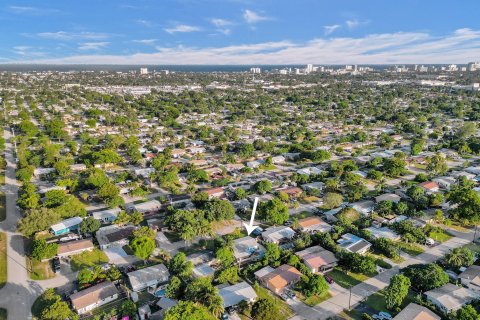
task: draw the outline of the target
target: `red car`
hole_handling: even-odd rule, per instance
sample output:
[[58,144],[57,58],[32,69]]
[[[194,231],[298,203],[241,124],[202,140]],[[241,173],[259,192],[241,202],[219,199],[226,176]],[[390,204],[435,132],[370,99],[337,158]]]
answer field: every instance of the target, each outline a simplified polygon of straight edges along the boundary
[[327,282],[327,283],[332,284],[334,283],[333,277],[332,279],[330,276],[326,275],[324,275],[324,277]]

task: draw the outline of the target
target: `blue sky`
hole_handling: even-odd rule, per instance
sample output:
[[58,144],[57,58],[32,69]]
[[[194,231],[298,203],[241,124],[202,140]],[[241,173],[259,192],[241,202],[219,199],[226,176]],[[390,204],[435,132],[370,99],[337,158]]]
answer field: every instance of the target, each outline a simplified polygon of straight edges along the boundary
[[83,0],[13,1],[3,0],[0,4],[0,63],[22,62],[67,63],[160,64],[295,64],[312,63],[316,64],[373,63],[464,63],[480,59],[480,1],[476,0],[327,0]]

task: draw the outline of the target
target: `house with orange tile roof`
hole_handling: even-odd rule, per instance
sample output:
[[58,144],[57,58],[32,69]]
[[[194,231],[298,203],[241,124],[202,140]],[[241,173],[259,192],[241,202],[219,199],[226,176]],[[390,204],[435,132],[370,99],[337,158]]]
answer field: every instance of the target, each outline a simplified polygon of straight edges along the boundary
[[328,271],[334,268],[337,264],[338,260],[332,252],[327,250],[320,246],[314,246],[295,253],[299,258],[303,260],[304,264],[309,268],[312,273],[318,273]]
[[258,278],[263,285],[270,290],[275,293],[280,294],[287,288],[293,285],[298,282],[301,278],[302,274],[295,267],[285,264],[271,271],[271,267],[265,267],[269,268],[265,274]]
[[420,187],[428,194],[434,193],[439,191],[439,186],[436,182],[430,181],[428,181],[418,184],[419,188]]
[[332,228],[329,224],[323,221],[320,217],[316,216],[312,216],[310,217],[309,217],[298,220],[299,230],[303,232],[313,233],[316,232],[330,232]]

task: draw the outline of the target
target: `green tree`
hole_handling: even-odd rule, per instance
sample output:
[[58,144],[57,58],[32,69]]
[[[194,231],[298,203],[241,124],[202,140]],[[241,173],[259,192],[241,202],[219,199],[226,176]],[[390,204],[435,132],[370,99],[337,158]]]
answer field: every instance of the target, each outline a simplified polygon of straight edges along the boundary
[[135,256],[139,258],[140,259],[144,260],[148,259],[155,249],[155,240],[147,236],[143,236],[141,237],[137,237],[133,238],[130,242],[130,247],[133,251]]
[[220,283],[224,283],[228,282],[231,283],[235,283],[239,281],[238,268],[238,266],[231,266],[220,270],[216,275],[216,280]]
[[279,313],[278,309],[274,303],[269,299],[266,299],[262,298],[258,300],[253,304],[251,312],[251,316],[256,320],[275,320],[279,319]]
[[45,208],[41,208],[37,209],[34,209],[27,211],[24,217],[19,221],[18,225],[17,230],[21,233],[26,237],[30,237],[39,231],[49,230],[50,226],[60,221],[60,215],[55,211],[51,209]]
[[223,301],[216,287],[212,285],[210,277],[205,278],[199,278],[195,279],[187,285],[185,294],[185,298],[190,301],[199,303],[205,306],[214,316],[218,317],[222,314],[224,310],[223,305]]
[[134,317],[135,316],[137,311],[137,307],[135,303],[134,302],[130,300],[125,300],[127,301],[123,302],[121,306],[119,311],[122,316]]
[[48,320],[60,320],[69,319],[73,320],[78,319],[78,315],[77,315],[71,310],[66,302],[60,300],[60,296],[56,301],[49,305],[43,310],[41,315],[41,319]]
[[42,240],[34,240],[32,246],[32,257],[39,261],[43,260],[44,259],[48,259],[54,257],[57,253],[58,248],[58,244],[56,243],[47,243],[45,239],[40,239]]
[[87,268],[83,268],[85,269],[81,269],[77,275],[77,280],[80,285],[82,285],[82,286],[93,282],[95,279],[94,273],[89,269]]
[[479,320],[480,316],[475,309],[471,304],[462,307],[461,309],[457,310],[454,319],[457,320]]
[[247,193],[246,192],[243,188],[240,187],[235,190],[235,196],[237,200],[241,200],[246,198],[247,197]]
[[187,260],[186,257],[185,253],[181,252],[179,252],[175,254],[175,255],[170,261],[168,265],[169,269],[169,270],[173,275],[177,275],[179,277],[183,279],[191,277],[191,276],[193,272],[193,266],[192,262]]
[[217,318],[212,315],[208,310],[208,309],[203,306],[193,302],[189,301],[180,301],[177,305],[171,308],[165,313],[164,320],[186,320],[184,319],[193,320],[216,320]]
[[279,199],[275,197],[269,201],[261,203],[259,206],[259,214],[266,222],[278,225],[282,224],[288,220],[289,216],[288,211],[288,207]]
[[392,309],[396,307],[400,307],[403,301],[408,294],[409,289],[411,284],[410,279],[401,274],[399,274],[392,277],[389,285],[386,289],[384,293],[386,302],[387,309]]
[[182,281],[176,276],[172,276],[168,285],[167,286],[165,296],[171,299],[179,299],[181,296],[183,289]]
[[266,180],[262,180],[257,182],[252,186],[252,190],[261,194],[263,194],[271,191],[272,190],[272,186],[270,181]]
[[429,157],[427,159],[427,165],[426,170],[429,172],[434,175],[442,175],[446,173],[448,169],[448,167],[446,163],[446,159],[440,155],[438,154],[433,155],[435,156]]
[[456,248],[451,250],[450,252],[446,254],[444,259],[445,261],[449,266],[457,269],[461,267],[466,267],[471,266],[474,262],[474,256],[473,252],[469,249],[468,248],[460,247],[461,248]]
[[92,234],[96,232],[101,226],[101,225],[100,221],[97,220],[92,217],[88,217],[82,221],[80,225],[80,232],[83,234],[88,234],[86,233]]
[[342,203],[343,202],[343,198],[341,194],[330,192],[328,192],[324,195],[323,200],[323,204],[326,209],[331,209],[339,207]]
[[423,292],[436,288],[440,287],[445,284],[448,283],[449,279],[448,275],[445,272],[439,265],[432,263],[428,264],[417,264],[411,265],[404,269],[404,275],[410,279],[412,286]]
[[143,222],[144,219],[142,213],[138,212],[139,211],[135,211],[130,214],[129,221],[134,225],[138,225]]
[[235,257],[233,251],[230,246],[226,245],[225,245],[216,250],[216,258],[220,263],[223,267],[227,267],[233,264],[235,260]]

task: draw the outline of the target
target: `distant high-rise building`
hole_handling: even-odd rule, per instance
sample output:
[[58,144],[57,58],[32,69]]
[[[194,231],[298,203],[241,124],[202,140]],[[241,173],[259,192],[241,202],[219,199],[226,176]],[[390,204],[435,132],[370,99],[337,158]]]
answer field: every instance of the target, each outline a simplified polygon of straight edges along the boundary
[[480,70],[480,62],[469,62],[467,66],[467,70],[472,72],[475,71]]
[[148,74],[148,68],[140,68],[140,73],[141,75],[145,75]]
[[309,73],[313,72],[313,65],[311,64],[307,64],[306,68],[305,69],[305,73]]
[[260,74],[261,72],[261,68],[257,67],[252,67],[251,69],[250,67],[250,72],[256,74]]

